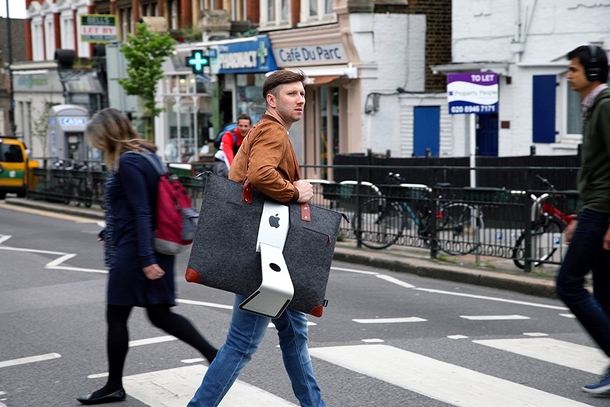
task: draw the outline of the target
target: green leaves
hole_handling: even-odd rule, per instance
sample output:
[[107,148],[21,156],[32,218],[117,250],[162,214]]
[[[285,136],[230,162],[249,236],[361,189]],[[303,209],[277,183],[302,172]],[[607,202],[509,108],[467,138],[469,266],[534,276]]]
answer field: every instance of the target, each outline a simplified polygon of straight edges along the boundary
[[175,42],[169,34],[162,34],[150,32],[144,22],[136,25],[136,35],[129,34],[127,43],[123,44],[121,49],[127,61],[127,78],[120,78],[119,82],[129,95],[136,95],[140,97],[147,114],[154,118],[164,110],[156,107],[155,98],[157,83],[163,76],[162,64],[164,59],[173,54]]

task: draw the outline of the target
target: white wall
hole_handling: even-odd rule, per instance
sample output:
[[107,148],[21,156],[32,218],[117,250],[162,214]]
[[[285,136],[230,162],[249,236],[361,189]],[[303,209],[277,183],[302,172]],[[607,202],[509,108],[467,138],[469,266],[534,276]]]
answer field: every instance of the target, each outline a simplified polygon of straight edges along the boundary
[[[564,76],[568,62],[563,56],[579,45],[594,42],[606,49],[610,49],[610,3],[591,0],[480,0],[467,2],[453,0],[452,15],[452,63],[496,62],[509,62],[508,75],[513,83],[508,85],[504,76],[499,77],[499,121],[510,121],[510,129],[499,129],[499,156],[528,155],[532,144],[532,84],[534,75],[557,75],[556,124],[556,144],[535,144],[537,154],[575,154],[580,137],[566,134],[567,84]],[[514,53],[519,47],[522,53]]]
[[[389,149],[392,156],[401,156],[404,148],[403,131],[401,127],[401,104],[397,88],[402,88],[410,92],[420,92],[424,91],[425,68],[425,31],[426,27],[425,16],[421,15],[391,14],[350,14],[350,24],[353,40],[361,62],[359,67],[361,106],[357,107],[363,116],[362,125],[362,152],[368,149],[378,153],[384,153]],[[380,93],[378,110],[369,114],[364,113],[368,94]],[[373,101],[369,97],[368,104]]]

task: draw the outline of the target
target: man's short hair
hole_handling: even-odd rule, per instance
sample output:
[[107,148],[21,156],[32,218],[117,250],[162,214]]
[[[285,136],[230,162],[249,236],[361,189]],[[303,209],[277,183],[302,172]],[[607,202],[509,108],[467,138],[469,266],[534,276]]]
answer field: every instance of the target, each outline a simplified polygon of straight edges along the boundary
[[266,96],[270,93],[277,97],[276,90],[277,87],[284,84],[298,82],[304,83],[306,76],[302,71],[296,72],[288,70],[279,70],[274,72],[267,77],[263,85],[262,90],[263,97],[266,99]]
[[252,124],[252,120],[250,116],[247,114],[243,113],[239,115],[237,119],[237,122],[239,122],[239,120],[248,120],[250,124]]
[[[566,58],[571,59],[578,58],[580,62],[586,70],[591,68],[599,70],[598,79],[601,83],[606,83],[608,79],[608,60],[606,52],[603,48],[595,45],[582,45],[569,52]],[[592,63],[591,59],[591,49],[593,49],[595,54],[596,63]]]

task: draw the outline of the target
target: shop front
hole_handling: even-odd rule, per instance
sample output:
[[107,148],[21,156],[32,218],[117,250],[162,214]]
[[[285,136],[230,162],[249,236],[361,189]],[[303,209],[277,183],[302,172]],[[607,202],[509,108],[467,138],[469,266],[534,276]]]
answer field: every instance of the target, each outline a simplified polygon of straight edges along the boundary
[[[277,69],[269,41],[266,36],[251,37],[202,43],[192,43],[177,46],[174,55],[164,62],[165,75],[158,97],[165,109],[156,122],[155,127],[164,131],[156,131],[156,142],[162,150],[165,161],[172,162],[186,162],[199,161],[201,157],[212,153],[210,144],[219,130],[227,124],[234,122],[241,113],[249,114],[256,124],[265,110],[265,103],[262,94],[262,86],[266,73]],[[209,66],[205,66],[202,73],[194,74],[188,62],[194,52],[199,50],[209,57]]]
[[[334,156],[339,153],[348,151],[350,128],[359,131],[360,116],[350,117],[350,104],[359,101],[358,93],[351,94],[358,85],[358,70],[352,64],[355,53],[351,47],[343,42],[339,24],[326,25],[328,26],[303,28],[269,33],[275,59],[279,68],[303,71],[307,75],[306,90],[306,106],[302,123],[293,125],[291,132],[291,139],[301,163],[315,167],[307,170],[305,177],[310,178],[332,179],[332,175],[326,170],[326,166],[332,165]],[[300,138],[296,139],[298,133]]]

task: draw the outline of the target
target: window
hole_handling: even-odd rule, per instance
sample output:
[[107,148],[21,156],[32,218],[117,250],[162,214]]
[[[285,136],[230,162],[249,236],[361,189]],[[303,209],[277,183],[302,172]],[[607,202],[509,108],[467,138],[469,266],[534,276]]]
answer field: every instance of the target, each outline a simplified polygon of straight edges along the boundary
[[32,23],[32,38],[33,60],[36,61],[40,61],[44,60],[44,36],[42,26],[42,21],[40,20]]
[[128,40],[128,34],[133,32],[133,23],[132,18],[131,9],[128,8],[120,10],[121,30],[121,38],[124,42]]
[[[566,97],[567,101],[567,134],[578,135],[582,135],[582,120],[583,118],[581,110],[581,98],[580,94],[572,90],[568,83],[567,89],[567,93]],[[610,87],[610,78],[607,83]]]
[[301,13],[301,22],[303,23],[319,21],[324,21],[333,20],[335,16],[333,9],[333,0],[303,0],[303,5]]
[[66,17],[62,18],[61,39],[62,49],[74,49],[74,29],[73,20],[70,15],[70,17]]
[[45,17],[45,35],[46,57],[47,60],[53,60],[55,51],[55,33],[54,29],[53,16],[52,15]]
[[174,1],[170,1],[169,5],[170,13],[170,29],[173,30],[177,30],[178,28],[178,0],[172,0]]
[[231,0],[231,21],[247,21],[247,5],[246,0]]
[[291,9],[290,4],[290,0],[261,0],[260,4],[261,16],[261,25],[277,26],[282,25],[288,25],[290,22]]

